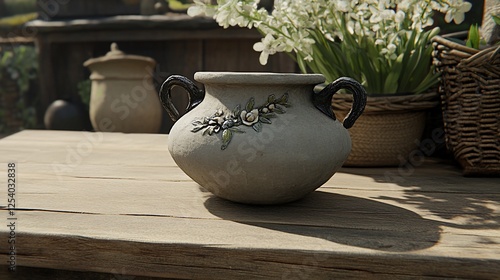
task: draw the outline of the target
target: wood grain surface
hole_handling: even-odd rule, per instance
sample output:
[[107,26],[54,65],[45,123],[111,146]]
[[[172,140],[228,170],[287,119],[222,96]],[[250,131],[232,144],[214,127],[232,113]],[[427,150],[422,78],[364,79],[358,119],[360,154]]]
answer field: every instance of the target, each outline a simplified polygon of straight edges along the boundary
[[[420,161],[394,168],[344,168],[314,193],[299,201],[280,206],[256,206],[237,204],[220,199],[203,190],[177,167],[168,153],[166,143],[168,135],[45,131],[27,130],[0,140],[0,178],[7,178],[7,162],[15,162],[17,166],[16,208],[16,251],[17,273],[8,273],[5,261],[0,262],[0,278],[9,277],[16,279],[56,279],[85,278],[84,275],[101,275],[100,279],[150,279],[154,277],[210,279],[274,279],[393,278],[408,279],[461,278],[498,279],[500,274],[500,183],[498,178],[463,178],[458,168],[448,162],[434,160]],[[1,179],[0,216],[7,221],[7,188],[5,179]],[[7,241],[9,229],[2,225],[0,232],[0,255],[6,261],[9,251]]]

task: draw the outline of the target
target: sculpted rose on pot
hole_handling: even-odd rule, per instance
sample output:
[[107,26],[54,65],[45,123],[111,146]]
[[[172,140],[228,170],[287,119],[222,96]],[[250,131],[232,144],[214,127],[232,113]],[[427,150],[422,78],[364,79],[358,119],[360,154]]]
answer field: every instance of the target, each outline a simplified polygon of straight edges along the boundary
[[251,126],[259,121],[259,113],[258,109],[254,109],[249,112],[248,112],[245,110],[242,111],[240,116],[244,125]]

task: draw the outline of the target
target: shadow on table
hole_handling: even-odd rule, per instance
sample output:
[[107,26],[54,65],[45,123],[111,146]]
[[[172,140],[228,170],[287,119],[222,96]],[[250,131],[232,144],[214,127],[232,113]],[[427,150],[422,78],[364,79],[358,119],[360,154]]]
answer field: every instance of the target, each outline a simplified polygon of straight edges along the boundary
[[432,221],[423,218],[417,214],[408,210],[372,200],[350,196],[335,194],[320,191],[316,191],[302,199],[292,203],[276,206],[257,206],[238,204],[212,196],[206,200],[205,207],[213,214],[224,219],[246,224],[294,234],[319,238],[342,244],[385,251],[403,252],[428,248],[436,244],[440,238],[440,230],[439,225]]
[[374,181],[379,183],[396,184],[402,187],[403,194],[396,197],[390,196],[374,196],[373,199],[395,202],[402,205],[411,205],[439,217],[442,225],[464,229],[500,229],[500,214],[498,210],[500,206],[500,178],[483,178],[463,177],[459,168],[446,161],[430,161],[418,166],[403,166],[392,168],[343,168],[341,172],[357,175],[372,177]]

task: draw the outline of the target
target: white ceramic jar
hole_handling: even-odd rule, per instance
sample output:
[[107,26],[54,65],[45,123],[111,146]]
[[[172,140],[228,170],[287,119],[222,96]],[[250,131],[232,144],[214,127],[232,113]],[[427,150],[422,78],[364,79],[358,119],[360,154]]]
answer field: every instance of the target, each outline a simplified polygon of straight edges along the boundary
[[90,78],[92,80],[91,95],[89,107],[90,120],[95,131],[138,133],[156,133],[160,130],[162,118],[162,112],[158,96],[152,81],[152,74],[156,63],[152,58],[141,56],[124,54],[114,42],[110,51],[105,56],[86,60],[84,65],[92,71]]

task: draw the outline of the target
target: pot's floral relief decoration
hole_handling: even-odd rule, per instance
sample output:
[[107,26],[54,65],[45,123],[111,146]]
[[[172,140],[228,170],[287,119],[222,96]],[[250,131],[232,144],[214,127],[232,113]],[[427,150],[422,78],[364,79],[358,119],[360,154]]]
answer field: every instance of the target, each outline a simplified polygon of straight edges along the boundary
[[218,109],[212,116],[204,118],[200,120],[196,120],[191,123],[195,126],[190,130],[193,132],[197,132],[203,130],[203,135],[212,135],[222,132],[222,142],[221,149],[225,150],[231,141],[234,133],[245,133],[238,126],[250,126],[257,132],[262,131],[262,124],[270,124],[272,123],[271,119],[277,116],[275,114],[284,114],[285,112],[284,107],[288,107],[292,106],[288,102],[288,93],[284,93],[280,98],[276,98],[274,94],[268,96],[267,102],[264,105],[255,107],[255,98],[250,98],[243,110],[239,104],[230,112],[225,112],[221,109]]

